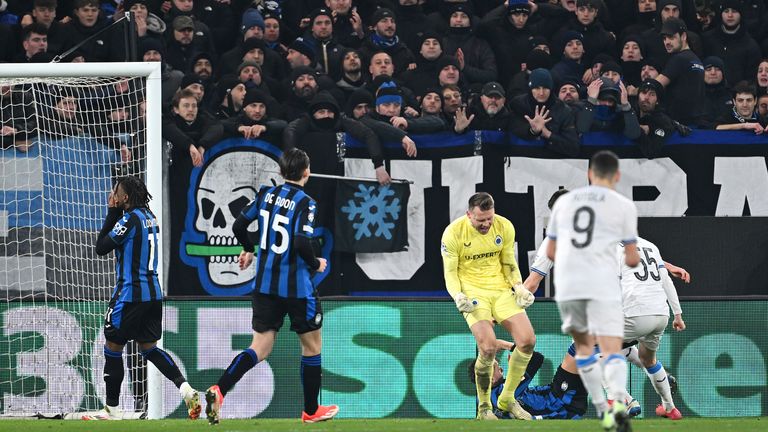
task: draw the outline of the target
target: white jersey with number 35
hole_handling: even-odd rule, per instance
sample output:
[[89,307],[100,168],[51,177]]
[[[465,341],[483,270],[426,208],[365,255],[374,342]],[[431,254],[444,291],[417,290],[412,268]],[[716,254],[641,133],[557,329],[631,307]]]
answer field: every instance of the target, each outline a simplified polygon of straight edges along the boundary
[[621,269],[621,283],[623,294],[623,307],[625,316],[630,317],[652,315],[668,315],[667,295],[663,286],[664,277],[668,277],[658,247],[648,240],[638,237],[637,247],[641,260],[637,267],[628,267],[624,260],[625,255],[623,246],[619,245],[617,250]]
[[596,299],[608,301],[621,301],[620,271],[616,259],[616,243],[621,242],[626,244],[637,242],[637,211],[633,202],[612,189],[591,185],[574,190],[560,198],[554,206],[547,231],[547,236],[556,242],[554,266],[555,300],[560,301],[587,299]]

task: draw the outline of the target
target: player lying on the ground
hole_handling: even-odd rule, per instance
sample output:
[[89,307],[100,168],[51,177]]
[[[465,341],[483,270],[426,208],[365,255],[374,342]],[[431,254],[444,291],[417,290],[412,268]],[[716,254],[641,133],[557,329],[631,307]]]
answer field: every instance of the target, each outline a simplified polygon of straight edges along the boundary
[[[533,419],[581,419],[587,411],[587,392],[582,383],[577,370],[574,357],[575,347],[571,344],[556,372],[550,384],[538,386],[528,386],[543,364],[544,356],[535,350],[522,379],[515,390],[514,396],[523,408],[532,415]],[[494,361],[493,381],[491,395],[491,399],[495,413],[499,418],[508,419],[513,418],[506,412],[497,409],[497,400],[504,388],[505,378],[498,362]],[[499,349],[505,349],[514,350],[514,344],[507,341],[497,340]],[[475,374],[473,361],[469,367],[469,379],[474,382]]]

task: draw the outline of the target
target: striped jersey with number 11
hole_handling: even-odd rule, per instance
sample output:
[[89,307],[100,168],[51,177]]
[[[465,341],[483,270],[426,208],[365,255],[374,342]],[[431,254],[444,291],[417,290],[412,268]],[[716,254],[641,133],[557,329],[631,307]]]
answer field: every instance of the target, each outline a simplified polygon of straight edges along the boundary
[[315,288],[311,280],[311,272],[307,264],[299,255],[294,246],[295,236],[313,237],[316,202],[299,186],[288,182],[282,185],[262,187],[257,196],[241,213],[250,222],[258,220],[258,226],[255,262],[256,260],[255,292],[289,298],[315,298]]
[[118,245],[115,249],[116,259],[116,287],[113,297],[122,302],[142,302],[162,299],[163,295],[157,274],[158,260],[157,245],[159,233],[159,227],[153,214],[146,208],[135,208],[123,214],[120,220],[116,223],[108,235]]

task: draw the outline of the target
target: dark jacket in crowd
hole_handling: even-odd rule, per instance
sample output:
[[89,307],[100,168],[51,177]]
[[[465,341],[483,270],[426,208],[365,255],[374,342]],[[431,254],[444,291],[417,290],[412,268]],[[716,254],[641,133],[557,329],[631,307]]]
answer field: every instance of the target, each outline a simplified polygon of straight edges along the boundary
[[[109,25],[107,21],[103,19],[99,19],[93,27],[86,27],[82,25],[78,19],[72,19],[71,21],[61,26],[60,37],[62,51],[66,51],[81,42],[95,34]],[[122,27],[113,27],[78,48],[84,55],[88,62],[103,62],[111,60],[110,45],[111,37],[109,33],[112,31],[122,31]]]
[[640,129],[637,116],[630,104],[611,106],[597,104],[597,101],[589,98],[584,105],[584,111],[579,115],[577,129],[579,133],[594,132],[610,132],[622,134],[629,139],[636,139],[641,136],[642,130]]
[[427,134],[440,132],[445,130],[445,122],[439,116],[409,117],[406,118],[408,126],[406,131],[392,125],[389,121],[391,117],[385,116],[373,111],[358,120],[373,131],[382,143],[392,142],[401,143],[403,138],[407,136],[422,134]]
[[545,104],[539,104],[529,93],[515,97],[510,101],[510,108],[512,112],[512,121],[510,131],[519,138],[526,140],[533,140],[540,137],[531,133],[529,124],[525,117],[526,115],[532,118],[535,114],[536,105],[543,105],[549,110],[549,114],[552,119],[546,126],[552,133],[549,139],[545,140],[545,148],[566,156],[576,156],[579,152],[579,139],[575,124],[574,116],[570,108],[564,103],[558,99],[553,91]]
[[743,80],[753,80],[761,59],[760,48],[755,40],[748,33],[742,24],[734,34],[726,34],[721,25],[704,33],[702,39],[705,57],[716,56],[722,59],[725,67],[723,72],[726,80],[731,83],[737,83]]
[[471,27],[466,28],[449,28],[442,41],[443,53],[456,57],[456,52],[459,48],[463,51],[465,66],[461,71],[462,79],[469,84],[477,83],[481,85],[490,81],[496,81],[498,72],[496,58],[490,44],[485,40],[480,38],[473,32]]
[[220,121],[223,129],[224,138],[237,137],[243,137],[242,133],[237,129],[241,126],[248,126],[261,125],[266,127],[266,131],[261,134],[258,139],[264,140],[280,146],[283,132],[288,123],[283,120],[266,116],[260,120],[254,120],[248,117],[242,110],[239,115]]

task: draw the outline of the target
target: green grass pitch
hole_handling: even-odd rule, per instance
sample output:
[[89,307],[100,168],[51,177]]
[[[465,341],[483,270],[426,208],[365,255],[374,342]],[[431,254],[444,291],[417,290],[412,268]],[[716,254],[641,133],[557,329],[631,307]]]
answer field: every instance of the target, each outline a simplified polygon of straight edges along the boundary
[[[508,420],[493,422],[482,422],[470,420],[396,419],[370,420],[334,420],[322,423],[304,425],[297,419],[269,419],[223,420],[221,424],[216,426],[209,426],[204,419],[194,422],[181,420],[88,421],[18,420],[0,420],[0,430],[31,432],[41,431],[52,432],[84,431],[127,432],[177,432],[198,431],[233,432],[237,431],[280,432],[296,431],[301,432],[434,432],[440,431],[453,432],[569,431],[603,432],[597,420],[565,421],[561,420],[527,422]],[[632,422],[634,432],[652,431],[689,432],[737,432],[768,431],[768,418],[764,417],[751,418],[692,418],[674,422],[666,419],[637,419]]]

